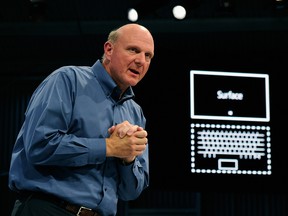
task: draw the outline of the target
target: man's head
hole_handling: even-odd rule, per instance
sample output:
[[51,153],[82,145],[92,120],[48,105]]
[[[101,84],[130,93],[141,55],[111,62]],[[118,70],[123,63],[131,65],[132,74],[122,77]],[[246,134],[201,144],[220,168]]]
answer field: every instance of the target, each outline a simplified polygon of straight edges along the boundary
[[103,65],[107,71],[120,88],[123,92],[130,86],[135,86],[146,74],[149,68],[152,59],[154,55],[154,41],[152,36],[148,29],[138,24],[127,24],[115,30],[114,30],[109,34],[107,42],[104,44],[104,48]]

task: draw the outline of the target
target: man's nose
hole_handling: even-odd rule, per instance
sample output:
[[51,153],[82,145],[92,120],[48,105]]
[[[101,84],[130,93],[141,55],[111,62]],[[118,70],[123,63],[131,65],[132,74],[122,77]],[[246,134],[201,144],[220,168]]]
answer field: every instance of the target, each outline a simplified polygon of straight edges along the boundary
[[137,54],[135,61],[137,64],[141,64],[141,65],[145,63],[146,59],[145,53],[144,53],[141,52]]

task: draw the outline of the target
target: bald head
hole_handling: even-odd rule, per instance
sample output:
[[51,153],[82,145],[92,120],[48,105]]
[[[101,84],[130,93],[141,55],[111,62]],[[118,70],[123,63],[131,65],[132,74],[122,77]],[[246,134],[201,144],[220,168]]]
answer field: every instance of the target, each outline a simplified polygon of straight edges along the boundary
[[116,42],[119,36],[124,35],[128,35],[126,34],[133,35],[137,35],[139,34],[147,37],[147,39],[151,40],[154,46],[154,41],[152,36],[149,30],[145,27],[141,25],[133,23],[129,23],[129,24],[124,25],[110,32],[109,36],[108,37],[108,41],[112,42],[112,43]]
[[154,54],[154,41],[152,36],[149,30],[143,26],[138,24],[131,23],[122,26],[110,32],[107,40],[104,45],[104,53],[102,61],[103,66],[110,75],[114,80],[123,92],[130,86],[134,86],[144,77],[147,72]]

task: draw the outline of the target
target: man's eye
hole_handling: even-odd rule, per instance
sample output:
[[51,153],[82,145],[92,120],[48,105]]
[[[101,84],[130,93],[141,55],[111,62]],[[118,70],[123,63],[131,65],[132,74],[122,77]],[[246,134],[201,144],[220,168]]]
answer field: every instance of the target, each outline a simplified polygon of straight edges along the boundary
[[130,48],[130,51],[133,52],[137,52],[137,49],[133,48]]
[[146,59],[152,59],[152,55],[150,54],[146,54],[145,57],[146,55]]

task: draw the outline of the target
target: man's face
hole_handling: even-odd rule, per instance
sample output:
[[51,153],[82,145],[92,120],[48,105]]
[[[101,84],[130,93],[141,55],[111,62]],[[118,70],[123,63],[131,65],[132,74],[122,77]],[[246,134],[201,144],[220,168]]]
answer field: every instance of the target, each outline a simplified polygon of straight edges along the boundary
[[134,86],[144,77],[148,70],[150,65],[151,60],[154,54],[154,44],[153,40],[151,36],[148,32],[137,29],[133,31],[128,30],[121,32],[117,41],[113,44],[109,42],[105,46],[110,47],[108,53],[106,53],[106,56],[110,61],[108,68],[108,72],[112,77],[117,84],[123,91],[130,86]]

